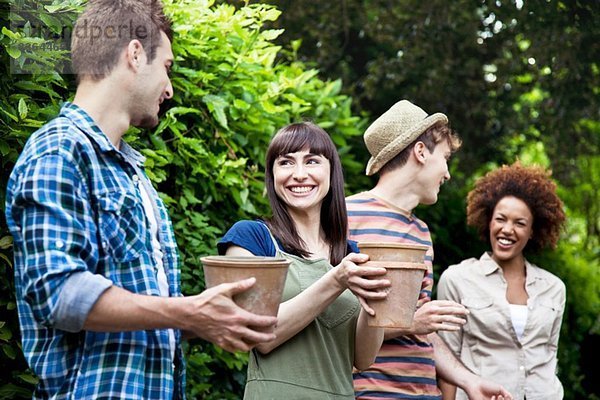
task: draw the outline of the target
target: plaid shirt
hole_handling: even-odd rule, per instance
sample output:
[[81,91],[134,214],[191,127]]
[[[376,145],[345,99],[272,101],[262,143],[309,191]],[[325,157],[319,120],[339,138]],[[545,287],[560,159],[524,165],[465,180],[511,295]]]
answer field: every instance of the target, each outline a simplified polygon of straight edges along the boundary
[[83,109],[66,102],[59,116],[34,133],[28,141],[9,179],[6,202],[7,221],[14,238],[16,294],[24,353],[30,366],[40,379],[33,398],[74,399],[164,399],[183,398],[184,370],[179,331],[175,331],[177,347],[174,361],[171,356],[168,330],[154,330],[108,333],[81,330],[87,314],[104,290],[113,284],[134,293],[158,296],[159,292],[150,234],[137,184],[143,184],[154,201],[170,296],[180,296],[178,254],[172,226],[164,206],[142,169],[143,157],[122,141],[118,151]]

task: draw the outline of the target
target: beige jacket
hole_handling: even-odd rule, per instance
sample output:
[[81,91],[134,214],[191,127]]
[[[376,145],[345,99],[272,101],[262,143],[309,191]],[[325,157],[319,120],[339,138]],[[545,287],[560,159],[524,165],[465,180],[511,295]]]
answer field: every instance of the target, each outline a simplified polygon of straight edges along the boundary
[[[459,332],[438,332],[457,356],[474,373],[503,385],[517,400],[562,400],[564,388],[556,375],[558,339],[566,300],[566,287],[558,277],[526,261],[526,290],[528,294],[528,315],[522,339],[518,339],[513,326],[506,296],[507,285],[502,270],[488,254],[484,253],[479,260],[472,258],[450,267],[443,273],[438,284],[438,299],[454,300],[466,306],[470,311],[467,322]],[[467,399],[466,394],[458,388],[456,399]]]

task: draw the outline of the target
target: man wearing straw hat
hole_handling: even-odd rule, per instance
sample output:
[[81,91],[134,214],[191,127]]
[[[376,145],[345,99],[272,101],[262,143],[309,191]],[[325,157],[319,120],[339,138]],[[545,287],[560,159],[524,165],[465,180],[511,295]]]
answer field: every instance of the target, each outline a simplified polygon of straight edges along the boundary
[[366,168],[366,175],[379,174],[378,182],[370,191],[359,193],[347,198],[350,238],[357,241],[370,242],[376,241],[428,245],[426,260],[428,270],[422,285],[420,305],[415,313],[413,324],[409,329],[386,329],[385,340],[374,364],[368,369],[354,374],[355,393],[358,399],[441,399],[441,393],[437,386],[438,376],[461,387],[473,399],[512,399],[511,395],[499,385],[485,380],[474,374],[460,363],[437,334],[438,330],[454,331],[461,329],[468,311],[460,304],[450,301],[431,301],[433,282],[432,262],[433,250],[430,233],[426,224],[411,212],[420,204],[432,205],[437,201],[440,186],[450,178],[447,163],[452,153],[461,146],[460,138],[449,127],[447,117],[441,113],[429,115],[419,107],[406,100],[400,100],[369,126],[364,135],[364,141],[371,155]]

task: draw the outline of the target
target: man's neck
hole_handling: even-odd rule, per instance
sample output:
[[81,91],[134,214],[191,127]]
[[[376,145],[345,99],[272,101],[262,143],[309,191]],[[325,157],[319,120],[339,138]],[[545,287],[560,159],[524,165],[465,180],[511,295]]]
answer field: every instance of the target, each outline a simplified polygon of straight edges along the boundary
[[110,80],[107,78],[97,82],[93,82],[90,80],[85,80],[79,84],[76,93],[73,103],[87,112],[96,124],[109,139],[116,148],[119,148],[121,139],[131,123],[123,97],[119,92],[114,90]]
[[387,173],[380,176],[378,182],[374,188],[370,190],[371,193],[397,208],[406,211],[409,215],[419,204],[419,196],[413,191],[414,177],[409,170],[403,169],[399,169]]

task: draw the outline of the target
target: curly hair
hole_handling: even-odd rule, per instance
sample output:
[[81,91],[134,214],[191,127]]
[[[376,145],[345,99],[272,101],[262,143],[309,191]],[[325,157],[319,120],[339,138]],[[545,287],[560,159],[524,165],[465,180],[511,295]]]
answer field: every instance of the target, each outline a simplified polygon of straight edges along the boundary
[[507,196],[513,196],[525,202],[533,215],[533,227],[532,236],[528,244],[536,251],[547,246],[555,248],[558,239],[565,220],[565,215],[562,202],[556,193],[556,184],[550,179],[551,173],[538,166],[524,166],[518,161],[509,166],[505,165],[498,169],[489,172],[484,176],[476,181],[474,189],[469,192],[467,199],[467,224],[476,229],[483,241],[489,239],[489,224],[495,207],[500,200]]

